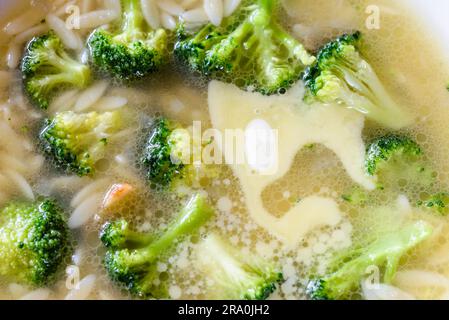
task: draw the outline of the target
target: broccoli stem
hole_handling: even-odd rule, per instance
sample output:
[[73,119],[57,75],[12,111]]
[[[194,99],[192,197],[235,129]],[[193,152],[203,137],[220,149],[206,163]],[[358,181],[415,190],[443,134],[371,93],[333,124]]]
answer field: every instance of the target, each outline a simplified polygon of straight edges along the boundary
[[204,197],[200,195],[195,195],[189,202],[177,217],[168,227],[157,241],[153,245],[153,250],[155,249],[160,252],[173,244],[176,239],[187,235],[196,230],[200,227],[213,215],[213,211],[208,206]]
[[[362,62],[357,65],[358,70],[353,70],[350,63],[345,63],[341,66],[336,64],[334,67],[337,74],[341,74],[346,81],[352,88],[345,86],[346,92],[344,96],[348,97],[345,102],[348,103],[348,106],[364,114],[368,114],[373,119],[391,128],[399,128],[410,123],[411,119],[402,110],[391,97],[370,65],[363,60]],[[351,91],[355,89],[358,93]],[[354,75],[357,75],[357,79]]]
[[293,56],[300,60],[302,64],[306,65],[310,65],[317,59],[313,56],[310,56],[304,46],[289,34],[282,29],[279,25],[274,24],[272,27],[273,29],[273,35],[277,38],[278,42],[284,44],[287,49],[287,55],[289,51],[293,52]]
[[[234,279],[236,284],[240,284],[248,282],[249,275],[245,272],[243,270],[240,262],[235,259],[227,250],[223,250],[223,248],[220,243],[220,239],[214,236],[210,236],[209,240],[204,248],[207,253],[216,260],[215,260],[221,268],[220,271],[224,272],[228,276],[222,279]],[[228,283],[222,283],[222,285],[228,285]]]
[[[218,55],[229,58],[228,65],[224,66],[227,72],[238,66],[242,67],[240,64],[247,53],[251,51],[253,47],[258,45],[263,51],[260,59],[262,64],[271,63],[274,46],[271,40],[271,34],[266,34],[271,21],[272,14],[269,8],[273,5],[273,0],[264,0],[259,9],[254,11],[251,16],[227,37],[225,39],[217,49],[210,52],[208,56],[212,57],[218,54]],[[243,50],[238,50],[236,55],[236,50],[242,46]]]
[[139,2],[139,0],[123,0],[123,12],[124,10],[123,16],[122,29],[124,34],[128,36],[132,39],[135,39],[136,34],[140,33],[142,31],[143,19]]
[[[246,22],[241,24],[230,36],[225,38],[222,42],[220,46],[217,46],[217,49],[210,52],[209,55],[211,57],[218,55],[228,58],[227,65],[222,67],[225,67],[225,71],[230,71],[240,65],[240,63],[245,55],[251,48],[253,44],[257,42],[257,36],[253,34],[254,28],[250,23]],[[236,48],[242,46],[245,41],[251,33],[252,35],[245,44],[244,48],[236,53]]]
[[137,265],[143,263],[151,263],[155,261],[168,249],[174,244],[176,240],[190,234],[195,231],[205,223],[213,214],[213,210],[208,205],[204,197],[200,195],[196,195],[189,202],[177,217],[167,228],[158,239],[153,242],[148,246],[144,248],[136,250],[135,254],[131,255],[131,265]]
[[84,87],[87,83],[88,77],[84,76],[90,71],[86,66],[81,64],[67,55],[65,52],[61,52],[57,53],[53,50],[49,50],[47,59],[49,64],[58,70],[58,74],[49,74],[37,80],[37,82],[41,88],[46,88],[45,92],[50,91],[53,87],[54,84],[61,83],[69,83],[77,87]]
[[[193,43],[199,43],[203,41],[205,41],[207,45],[208,42],[206,38],[212,30],[212,26],[210,25],[207,26],[209,27],[203,28],[195,35]],[[215,40],[212,36],[208,39],[210,40],[209,42],[213,44],[214,42],[215,44]],[[206,50],[207,49],[210,48],[206,45],[204,45]]]
[[[48,61],[48,64],[58,69],[59,72],[65,74],[65,77],[61,78],[61,80],[67,79],[66,81],[76,84],[79,82],[79,77],[84,75],[86,73],[87,67],[81,64],[67,55],[65,52],[57,52],[51,49],[47,51],[48,57],[44,58]],[[79,85],[85,85],[84,81],[83,83]]]
[[259,7],[271,15],[272,11],[273,11],[277,1],[275,0],[259,0],[258,3]]
[[138,247],[142,247],[146,246],[154,240],[155,238],[154,234],[149,233],[147,234],[142,234],[141,232],[137,232],[132,230],[127,230],[125,234],[124,233],[125,243],[121,244],[122,247],[133,247],[137,248]]
[[47,89],[42,92],[47,92],[53,89],[54,84],[61,83],[70,83],[78,87],[78,83],[80,78],[79,74],[83,71],[78,71],[80,73],[71,72],[65,72],[57,74],[46,75],[46,76],[36,80],[39,87],[45,88]]
[[[432,229],[429,225],[421,221],[419,221],[406,227],[398,232],[390,234],[372,243],[368,246],[351,252],[349,258],[355,255],[359,255],[358,257],[343,264],[343,266],[334,273],[326,280],[328,289],[332,292],[331,297],[339,297],[345,293],[349,292],[359,285],[360,276],[364,274],[369,266],[384,266],[384,270],[383,283],[391,283],[397,270],[400,260],[404,254],[430,236]],[[339,257],[338,261],[345,261],[345,257]]]

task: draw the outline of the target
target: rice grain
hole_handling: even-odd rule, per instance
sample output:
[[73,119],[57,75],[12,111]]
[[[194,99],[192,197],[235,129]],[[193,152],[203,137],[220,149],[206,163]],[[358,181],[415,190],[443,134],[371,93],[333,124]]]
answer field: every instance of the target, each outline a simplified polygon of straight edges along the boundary
[[141,0],[141,5],[143,14],[146,21],[153,29],[157,29],[161,26],[159,9],[156,3],[156,0]]
[[78,51],[82,49],[83,44],[79,36],[71,29],[67,28],[66,23],[54,14],[48,14],[46,18],[47,23],[50,28],[54,30],[54,31],[59,37],[65,46],[70,49]]
[[41,288],[30,292],[21,297],[19,300],[47,300],[49,297],[51,292],[49,289]]
[[118,18],[117,14],[115,11],[109,10],[96,10],[98,11],[93,11],[80,15],[80,28],[82,29],[86,29],[95,28],[100,26],[111,22]]
[[106,96],[108,97],[103,97],[97,101],[93,107],[94,110],[103,112],[104,111],[110,111],[118,109],[123,107],[127,105],[128,100],[126,98],[117,96]]
[[45,11],[42,6],[38,5],[38,6],[30,8],[30,9],[7,24],[4,28],[4,32],[9,35],[13,36],[18,34],[32,27],[38,23],[45,18]]
[[20,49],[20,45],[14,43],[10,45],[8,49],[6,59],[6,63],[9,69],[15,69],[18,67],[20,60],[21,51]]
[[76,229],[82,226],[88,222],[98,211],[100,207],[103,197],[103,193],[98,193],[90,196],[74,209],[68,221],[68,225],[70,229]]
[[12,170],[10,170],[5,173],[19,189],[23,196],[27,198],[28,200],[33,201],[35,200],[34,194],[32,189],[30,185],[24,177],[24,176],[17,172]]
[[204,0],[204,10],[205,12],[212,24],[218,26],[220,25],[223,18],[223,4],[222,0]]
[[92,194],[97,192],[102,189],[106,189],[110,182],[110,180],[106,178],[102,178],[92,182],[80,190],[72,199],[70,205],[73,208],[77,207]]
[[96,276],[92,274],[83,278],[79,283],[79,287],[73,289],[65,296],[65,300],[84,300],[88,298],[94,288],[96,280]]
[[197,8],[184,12],[181,16],[182,20],[186,22],[197,23],[201,23],[206,22],[208,21],[208,17],[204,9],[205,8]]
[[71,109],[77,100],[78,99],[78,95],[80,91],[77,89],[73,89],[65,92],[60,95],[53,100],[50,104],[48,110],[48,112],[52,114],[54,113],[63,111]]
[[176,27],[176,21],[174,17],[164,12],[161,15],[161,22],[163,27],[169,30],[174,30]]
[[43,23],[38,25],[23,32],[17,35],[13,40],[13,42],[19,44],[23,44],[27,42],[33,38],[33,37],[41,35],[46,32],[48,31],[48,25]]
[[76,102],[74,107],[74,111],[79,112],[86,110],[94,104],[103,96],[107,89],[109,85],[107,81],[98,81],[82,92],[78,98]]
[[183,0],[181,1],[181,5],[185,10],[189,10],[199,6],[200,0]]
[[166,0],[158,2],[158,4],[159,8],[164,11],[171,15],[178,16],[180,16],[184,11],[184,9],[179,5],[173,1],[171,0]]
[[241,1],[242,0],[222,0],[224,1],[223,6],[224,13],[224,17],[227,17],[231,15],[237,8],[240,5]]
[[365,300],[415,300],[415,298],[411,295],[394,286],[383,284],[377,284],[371,288],[370,286],[366,285],[363,280],[362,285],[362,290],[363,296]]

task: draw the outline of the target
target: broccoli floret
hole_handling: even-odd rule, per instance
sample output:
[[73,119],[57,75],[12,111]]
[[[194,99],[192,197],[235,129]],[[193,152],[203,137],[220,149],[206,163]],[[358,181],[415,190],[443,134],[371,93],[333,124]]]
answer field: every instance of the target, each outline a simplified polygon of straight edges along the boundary
[[54,201],[47,199],[37,202],[30,203],[22,202],[12,203],[6,206],[0,213],[0,277],[13,281],[34,286],[43,286],[51,282],[70,252],[69,232],[63,211]]
[[191,70],[208,77],[208,78],[231,82],[242,88],[255,90],[268,95],[278,93],[283,93],[300,78],[301,73],[307,65],[313,64],[315,58],[309,55],[301,43],[286,32],[277,21],[275,12],[279,1],[273,0],[257,0],[241,5],[240,9],[230,17],[224,20],[221,26],[207,25],[194,32],[188,32],[183,24],[178,25],[177,34],[178,39],[175,45],[175,54],[180,61],[189,66]]
[[173,131],[180,128],[180,125],[165,118],[161,118],[156,120],[155,120],[150,129],[150,135],[144,151],[144,155],[142,158],[142,163],[148,170],[147,176],[149,181],[158,185],[167,186],[170,184],[175,177],[181,176],[185,165],[182,161],[172,161],[172,155],[173,141],[170,137]]
[[360,31],[350,35],[344,35],[324,46],[319,53],[315,64],[307,70],[304,76],[304,80],[308,90],[305,97],[305,101],[318,101],[324,103],[338,103],[356,110],[382,125],[394,129],[398,129],[410,125],[412,121],[411,116],[399,107],[389,94],[381,82],[376,73],[359,51],[361,36]]
[[78,114],[71,111],[57,113],[53,119],[47,120],[45,128],[41,132],[40,136],[45,152],[51,156],[59,167],[73,172],[81,176],[93,174],[96,162],[104,157],[106,151],[114,137],[122,128],[122,117],[120,111],[107,112],[101,113],[93,112],[82,114]]
[[26,92],[34,104],[43,109],[47,109],[54,93],[62,87],[71,87],[84,88],[89,84],[91,77],[90,69],[85,65],[71,58],[65,49],[61,41],[52,30],[43,36],[33,38],[28,45],[22,60],[21,69],[24,83],[24,87]]
[[419,145],[414,141],[408,137],[395,135],[386,135],[375,140],[368,146],[367,150],[365,166],[366,170],[369,175],[375,175],[386,166],[391,166],[390,161],[403,161],[409,164],[414,162],[422,155],[422,151]]
[[342,254],[337,255],[336,259],[331,263],[328,274],[310,281],[307,287],[307,294],[313,299],[322,300],[337,300],[351,298],[351,294],[358,290],[361,282],[366,275],[367,268],[371,266],[377,266],[383,273],[383,283],[389,283],[393,280],[402,257],[409,251],[415,247],[431,235],[433,229],[428,224],[422,221],[417,221],[399,230],[388,233],[365,246],[352,248]]
[[385,182],[401,182],[401,180],[412,183],[417,186],[431,186],[433,179],[433,173],[427,168],[423,156],[422,148],[413,140],[405,136],[394,135],[390,134],[379,138],[375,140],[368,146],[366,154],[365,165],[366,172],[372,176],[377,175],[381,181],[380,186]]
[[144,77],[158,70],[162,65],[168,61],[167,54],[168,41],[166,31],[162,29],[153,30],[145,23],[142,12],[139,0],[121,0],[123,9],[121,26],[118,31],[112,33],[102,29],[98,29],[92,33],[88,40],[88,45],[94,65],[101,71],[106,73],[120,80],[136,80]]
[[144,298],[167,298],[167,281],[159,279],[160,273],[157,269],[158,262],[164,261],[176,247],[176,245],[187,236],[196,232],[213,216],[214,212],[202,195],[195,195],[167,228],[159,233],[151,234],[139,233],[130,230],[127,221],[121,221],[106,224],[100,235],[102,242],[109,248],[106,254],[104,264],[109,275],[112,280],[122,285],[134,295]]
[[438,193],[431,196],[427,199],[423,201],[419,201],[417,205],[431,210],[438,214],[439,215],[443,216],[447,216],[449,212],[449,206],[448,208],[449,200],[449,194],[444,192],[440,192],[442,193]]
[[215,173],[211,167],[204,164],[194,164],[193,154],[201,142],[195,142],[189,131],[183,128],[178,122],[165,118],[159,118],[154,120],[150,128],[150,134],[145,146],[141,160],[142,165],[147,171],[147,177],[153,188],[172,189],[181,181],[184,185],[191,186],[200,177],[212,177]]
[[275,290],[277,285],[283,281],[283,277],[281,271],[271,262],[250,254],[243,254],[239,249],[232,246],[216,234],[211,234],[199,244],[198,251],[199,259],[204,261],[204,263],[209,270],[208,273],[216,285],[214,292],[219,295],[218,299],[230,299],[263,300],[267,298]]

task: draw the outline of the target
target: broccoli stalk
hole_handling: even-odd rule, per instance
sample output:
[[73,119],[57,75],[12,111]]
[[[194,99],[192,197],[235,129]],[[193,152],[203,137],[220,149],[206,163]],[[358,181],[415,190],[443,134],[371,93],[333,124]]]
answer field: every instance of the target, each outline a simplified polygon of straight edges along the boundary
[[39,107],[46,110],[55,92],[62,87],[71,87],[84,88],[89,84],[91,77],[90,69],[85,65],[73,59],[67,54],[61,41],[52,30],[45,35],[39,37],[35,37],[28,45],[25,51],[25,54],[22,60],[21,69],[23,77],[25,90],[33,102]]
[[54,201],[46,199],[35,203],[18,202],[9,204],[0,213],[0,277],[13,281],[34,286],[43,286],[50,283],[66,258],[70,250],[69,232],[63,211]]
[[123,127],[120,111],[107,112],[101,113],[93,112],[82,114],[77,114],[68,110],[67,112],[58,113],[53,119],[47,121],[47,125],[41,132],[40,137],[44,147],[45,152],[51,156],[59,167],[73,172],[81,176],[93,174],[96,162],[103,158],[115,136]]
[[220,299],[233,299],[264,300],[276,289],[276,285],[283,281],[282,273],[271,263],[253,255],[244,254],[224,241],[221,237],[211,233],[201,244],[198,249],[198,253],[199,259],[204,261],[204,263],[209,270],[208,274],[210,275],[216,286],[214,288]]
[[376,266],[383,271],[383,283],[390,283],[394,278],[402,257],[409,251],[429,237],[432,232],[432,228],[426,223],[422,221],[417,221],[399,230],[387,234],[373,241],[368,246],[352,248],[343,254],[337,256],[335,260],[331,263],[330,272],[322,277],[310,281],[307,287],[307,293],[313,299],[337,300],[340,299],[350,298],[352,293],[357,291],[361,282],[366,275],[367,268],[371,266]]
[[410,125],[413,121],[412,117],[399,107],[387,91],[371,66],[365,59],[359,51],[359,46],[361,34],[357,32],[351,35],[344,35],[324,46],[319,53],[315,64],[307,70],[304,76],[304,80],[308,89],[305,99],[310,102],[316,100],[323,103],[338,103],[356,110],[382,125],[394,129],[398,129]]
[[168,44],[167,35],[163,29],[153,30],[145,23],[142,13],[139,0],[122,0],[123,14],[120,30],[118,34],[112,33],[102,29],[95,30],[88,39],[88,44],[94,65],[101,71],[106,73],[120,80],[136,80],[144,77],[158,70],[168,60],[166,52]]
[[103,227],[100,233],[100,239],[104,245],[108,248],[115,248],[113,249],[130,247],[131,248],[136,247],[134,248],[142,247],[147,245],[155,239],[155,235],[151,234],[143,234],[130,229],[129,223],[125,220],[119,220],[111,222],[107,222]]
[[[284,93],[290,86],[298,80],[305,67],[313,63],[314,58],[308,54],[303,45],[286,32],[278,23],[273,13],[277,5],[277,0],[259,0],[248,6],[244,6],[232,16],[228,18],[218,27],[211,24],[206,25],[196,32],[190,33],[186,32],[184,25],[180,25],[177,30],[178,40],[175,45],[175,54],[179,60],[186,64],[193,70],[210,78],[232,82],[240,87],[247,89],[251,88],[264,94]],[[246,17],[242,20],[241,15]]]
[[145,298],[167,298],[167,287],[165,281],[159,284],[159,273],[157,269],[157,263],[165,258],[176,248],[176,244],[187,236],[196,232],[215,214],[202,195],[195,195],[188,203],[175,219],[171,222],[167,228],[158,234],[140,234],[130,230],[126,221],[121,221],[106,224],[101,232],[100,237],[105,246],[109,248],[105,257],[105,267],[111,279],[122,285],[133,294]]

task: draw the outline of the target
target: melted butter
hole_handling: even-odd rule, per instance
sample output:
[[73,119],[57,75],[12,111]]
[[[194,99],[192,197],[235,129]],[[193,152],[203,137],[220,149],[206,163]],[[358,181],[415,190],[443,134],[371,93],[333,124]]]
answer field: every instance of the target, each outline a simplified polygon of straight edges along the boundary
[[300,82],[285,95],[268,97],[257,93],[244,92],[232,85],[214,81],[209,84],[208,96],[210,117],[214,128],[223,132],[228,129],[243,130],[255,119],[261,119],[268,123],[270,127],[277,131],[278,151],[276,170],[267,173],[254,171],[247,162],[237,163],[233,160],[234,155],[227,147],[222,150],[227,163],[229,163],[240,182],[248,211],[254,221],[288,245],[295,245],[300,241],[312,230],[318,227],[328,225],[333,226],[340,221],[342,214],[333,199],[316,196],[307,197],[294,206],[283,216],[279,218],[274,216],[264,207],[261,195],[265,188],[285,175],[289,170],[297,153],[304,147],[314,143],[321,144],[333,151],[340,159],[347,173],[354,181],[367,189],[373,189],[375,184],[363,171],[365,147],[362,137],[364,118],[360,113],[333,105],[305,105],[302,100],[304,87]]

